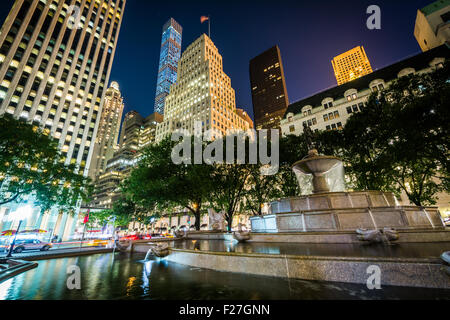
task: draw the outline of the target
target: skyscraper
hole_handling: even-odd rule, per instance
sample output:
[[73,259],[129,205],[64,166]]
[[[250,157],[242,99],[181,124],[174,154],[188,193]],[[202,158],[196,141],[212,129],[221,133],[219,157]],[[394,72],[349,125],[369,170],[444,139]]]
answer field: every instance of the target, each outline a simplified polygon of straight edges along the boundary
[[342,54],[335,57],[332,61],[333,68],[334,70],[338,85],[346,83],[361,77],[368,74],[372,73],[372,68],[368,58],[363,47],[362,46],[358,46]]
[[419,45],[424,52],[439,46],[445,43],[450,43],[450,0],[438,0],[419,10],[418,11],[415,26],[414,35]]
[[180,60],[179,79],[172,87],[170,93],[167,97],[165,110],[164,121],[157,126],[156,137],[157,142],[178,129],[184,129],[194,134],[195,121],[201,122],[203,131],[213,129],[225,136],[227,129],[241,129],[246,130],[250,128],[250,124],[237,113],[235,101],[235,92],[231,85],[231,80],[223,71],[222,57],[210,38],[204,34],[190,44],[184,52]]
[[2,27],[0,34],[0,114],[8,113],[41,126],[58,141],[67,163],[79,163],[81,173],[87,175],[91,159],[102,106],[102,97],[109,78],[126,0],[85,0],[74,2],[79,8],[79,15],[64,1],[16,0],[11,11]]
[[[87,175],[90,164],[102,110],[102,98],[109,79],[126,0],[79,0],[68,1],[16,0],[0,31],[0,115],[7,113],[43,128],[45,132],[56,139],[67,164],[71,163],[78,164],[80,173]],[[65,239],[75,230],[76,218],[67,213],[61,214],[55,209],[42,214],[38,207],[24,225],[28,228],[47,230]],[[0,210],[14,211],[19,204],[12,203],[9,208]]]
[[107,161],[113,157],[114,153],[119,150],[117,145],[124,105],[118,82],[112,82],[110,88],[106,91],[104,104],[102,110],[101,118],[95,144],[89,175],[93,180],[98,176],[105,172]]
[[93,201],[88,205],[92,208],[103,209],[110,208],[113,204],[121,195],[120,184],[128,177],[134,166],[138,163],[140,156],[140,150],[155,142],[156,125],[162,121],[163,116],[158,113],[154,113],[144,119],[137,111],[130,111],[125,115],[125,119],[122,125],[120,149],[116,152],[112,158],[108,160],[104,173],[100,174],[95,184],[95,191],[93,195]]
[[181,55],[182,33],[182,27],[172,18],[170,18],[163,27],[160,58],[155,102],[154,111],[164,115],[165,100],[170,92],[170,88],[177,80],[177,73],[179,60]]
[[254,58],[250,62],[250,80],[251,84],[253,108],[255,120],[255,125],[257,129],[264,129],[279,128],[280,122],[289,104],[289,101],[286,86],[282,61],[279,46],[275,46]]

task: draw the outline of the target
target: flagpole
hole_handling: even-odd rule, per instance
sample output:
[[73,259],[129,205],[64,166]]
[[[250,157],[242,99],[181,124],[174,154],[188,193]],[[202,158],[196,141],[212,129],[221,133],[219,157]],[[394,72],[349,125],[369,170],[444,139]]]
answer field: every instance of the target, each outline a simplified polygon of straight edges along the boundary
[[210,25],[210,17],[208,14],[208,30],[209,38],[211,38]]

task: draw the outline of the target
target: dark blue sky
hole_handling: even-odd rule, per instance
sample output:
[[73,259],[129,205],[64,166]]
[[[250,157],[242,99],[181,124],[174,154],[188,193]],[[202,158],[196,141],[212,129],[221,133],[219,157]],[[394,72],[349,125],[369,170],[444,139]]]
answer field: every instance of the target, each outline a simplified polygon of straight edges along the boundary
[[[253,115],[248,70],[248,64],[250,59],[274,45],[278,43],[282,55],[289,98],[291,103],[336,84],[330,60],[335,56],[359,45],[363,45],[374,69],[377,69],[414,54],[419,53],[420,49],[413,35],[417,9],[429,4],[433,0],[369,0],[334,1],[252,0],[228,0],[224,1],[212,0],[169,0],[165,1],[143,0],[127,0],[123,22],[110,81],[119,81],[126,106],[125,112],[135,109],[145,116],[153,112],[160,48],[162,25],[172,16],[183,26],[183,50],[202,33],[207,33],[207,24],[200,25],[200,15],[210,15],[212,38],[223,57],[224,70],[231,77],[232,85],[236,92],[237,107],[242,107]],[[367,16],[366,9],[371,4],[380,5],[382,16],[381,30],[367,30],[366,25]],[[1,0],[0,17],[2,22],[13,2],[9,0]]]

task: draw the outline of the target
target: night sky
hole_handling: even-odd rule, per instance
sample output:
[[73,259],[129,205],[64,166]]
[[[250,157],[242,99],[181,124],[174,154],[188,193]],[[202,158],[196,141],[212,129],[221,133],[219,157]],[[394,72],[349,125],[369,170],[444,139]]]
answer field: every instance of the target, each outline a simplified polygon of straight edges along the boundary
[[[244,0],[210,1],[192,0],[127,0],[123,22],[110,80],[119,82],[125,101],[125,112],[136,110],[145,116],[153,112],[160,48],[162,25],[172,16],[183,26],[183,50],[202,33],[207,33],[207,23],[200,24],[200,15],[210,15],[212,38],[223,57],[224,70],[230,77],[236,93],[237,106],[245,109],[252,115],[252,108],[248,69],[249,60],[277,43],[281,49],[290,103],[336,85],[331,63],[333,57],[359,45],[363,45],[374,70],[386,66],[411,55],[419,53],[420,49],[413,35],[417,10],[433,2],[432,0],[380,0],[324,1]],[[367,15],[366,8],[374,3],[381,7],[382,19],[381,30],[368,30],[366,26]],[[3,21],[12,5],[13,0],[1,0],[0,21]]]

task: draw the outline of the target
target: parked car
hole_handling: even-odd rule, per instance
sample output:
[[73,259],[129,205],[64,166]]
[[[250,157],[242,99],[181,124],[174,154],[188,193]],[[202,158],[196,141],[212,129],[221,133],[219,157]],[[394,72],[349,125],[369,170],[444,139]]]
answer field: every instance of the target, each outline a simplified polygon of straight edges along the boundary
[[16,253],[20,253],[26,250],[33,250],[48,251],[51,247],[52,249],[52,244],[47,242],[44,242],[40,240],[36,239],[16,239],[15,244],[13,252]]
[[444,221],[444,222],[446,226],[450,227],[450,216],[449,218],[445,218]]

